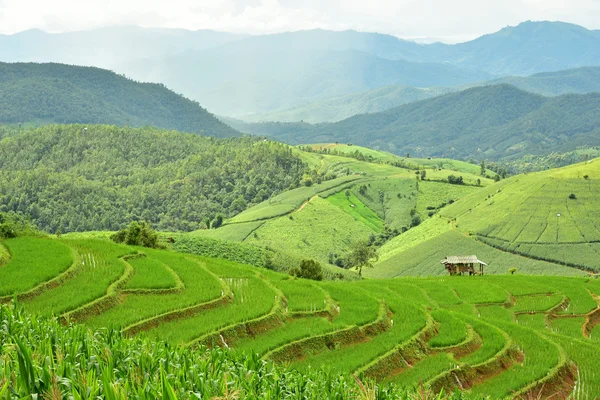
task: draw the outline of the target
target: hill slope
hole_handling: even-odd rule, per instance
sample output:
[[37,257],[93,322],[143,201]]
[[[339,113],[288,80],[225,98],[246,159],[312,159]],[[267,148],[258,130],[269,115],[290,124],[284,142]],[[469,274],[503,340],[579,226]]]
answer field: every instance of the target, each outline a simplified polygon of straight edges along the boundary
[[161,230],[189,230],[198,229],[221,213],[226,218],[268,198],[272,195],[299,184],[306,165],[285,145],[252,138],[217,139],[147,127],[138,129],[101,125],[48,125],[32,131],[12,133],[0,141],[0,211],[15,211],[31,216],[32,222],[49,231],[116,230],[134,220],[148,220]]
[[596,92],[600,92],[600,67],[582,67],[560,71],[540,73],[525,77],[505,77],[465,86],[420,88],[397,85],[391,85],[362,92],[345,95],[308,103],[291,109],[272,113],[244,116],[244,120],[250,122],[273,121],[289,122],[302,121],[311,123],[328,122],[336,122],[360,114],[381,112],[405,104],[438,96],[448,93],[463,90],[471,87],[504,84],[509,84],[525,91],[546,96],[555,96],[565,94],[580,94]]
[[133,81],[106,70],[88,67],[79,67],[56,64],[12,64],[0,63],[0,123],[54,122],[61,123],[97,123],[136,126],[150,125],[162,128],[199,133],[221,137],[238,136],[239,132],[222,123],[198,104],[185,98],[158,84],[141,83]]
[[414,156],[433,156],[463,159],[470,158],[500,160],[519,157],[528,154],[545,154],[556,151],[568,151],[582,145],[599,145],[600,114],[595,111],[600,107],[600,95],[596,93],[581,95],[567,95],[549,98],[525,92],[508,85],[496,85],[471,89],[401,106],[381,113],[358,115],[336,123],[311,125],[304,123],[279,123],[247,124],[231,121],[232,126],[246,133],[264,134],[289,143],[326,142],[349,142],[401,154],[409,153]]
[[422,273],[427,274],[440,269],[439,260],[450,255],[476,254],[490,265],[487,269],[489,273],[506,272],[514,266],[520,271],[532,268],[532,264],[538,264],[537,268],[540,273],[552,274],[555,265],[564,265],[586,271],[600,272],[600,205],[596,198],[600,190],[600,158],[591,161],[553,170],[515,176],[465,196],[453,204],[441,209],[439,218],[435,218],[414,229],[408,236],[393,239],[382,248],[382,256],[375,270],[366,272],[381,277]]

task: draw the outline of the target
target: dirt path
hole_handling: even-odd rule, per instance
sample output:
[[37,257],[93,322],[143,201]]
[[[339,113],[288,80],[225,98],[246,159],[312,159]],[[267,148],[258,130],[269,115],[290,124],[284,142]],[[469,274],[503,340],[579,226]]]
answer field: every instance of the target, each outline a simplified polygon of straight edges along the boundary
[[294,214],[303,210],[306,205],[317,197],[319,196],[317,195],[315,195],[309,199],[302,204],[298,209],[293,212],[293,214]]

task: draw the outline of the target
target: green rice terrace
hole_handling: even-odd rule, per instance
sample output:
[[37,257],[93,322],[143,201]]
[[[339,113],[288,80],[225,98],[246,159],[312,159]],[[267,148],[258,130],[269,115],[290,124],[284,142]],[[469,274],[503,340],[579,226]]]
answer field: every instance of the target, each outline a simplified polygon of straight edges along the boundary
[[[0,399],[27,398],[41,394],[43,398],[208,398],[213,399],[314,398],[408,399],[443,398],[562,398],[591,399],[600,397],[600,246],[600,204],[595,197],[599,193],[600,159],[559,169],[511,177],[495,183],[481,174],[480,167],[468,163],[397,165],[384,153],[370,151],[371,158],[344,155],[295,150],[310,169],[302,186],[277,194],[226,220],[221,227],[186,233],[160,232],[165,250],[118,244],[108,239],[110,232],[84,232],[59,235],[27,234],[0,241],[0,302],[7,305],[0,308]],[[378,249],[379,259],[360,276],[355,270],[337,266],[356,239],[369,239]],[[484,276],[449,276],[440,261],[446,256],[474,254],[487,263]],[[314,281],[291,276],[288,271],[305,258],[321,262],[325,281]],[[448,175],[460,175],[462,184],[448,182]]]
[[[11,258],[0,269],[0,294],[4,303],[15,301],[24,312],[49,317],[54,314],[62,324],[78,323],[96,329],[117,326],[124,336],[142,336],[164,340],[173,348],[223,347],[234,360],[237,354],[257,354],[259,358],[309,375],[322,367],[332,376],[356,376],[367,383],[371,381],[419,390],[421,383],[436,392],[461,390],[473,398],[527,397],[531,395],[594,398],[600,395],[599,355],[600,341],[599,322],[600,279],[568,277],[501,275],[385,279],[348,282],[310,281],[230,261],[152,249],[124,246],[102,239],[53,239],[45,237],[21,237],[2,241]],[[0,379],[0,394],[9,399],[8,385],[20,396],[30,394],[34,386],[50,379],[49,389],[66,390],[82,384],[70,386],[60,377],[75,373],[59,361],[84,344],[76,341],[63,352],[51,351],[56,345],[44,344],[55,358],[44,359],[41,337],[10,334],[22,328],[8,308],[1,310],[3,325],[0,332],[3,341],[14,342],[0,356],[5,378],[20,368],[32,368],[24,378],[30,385]],[[156,379],[178,396],[187,397],[177,380],[182,378],[166,366],[156,371],[157,377],[136,377],[140,380]],[[127,386],[123,381],[110,387],[118,394],[138,387],[134,380]],[[92,361],[79,372],[89,377],[100,375]],[[142,369],[144,356],[138,362],[128,361]],[[79,335],[87,336],[86,331],[77,330]],[[47,373],[59,380],[53,383]]]

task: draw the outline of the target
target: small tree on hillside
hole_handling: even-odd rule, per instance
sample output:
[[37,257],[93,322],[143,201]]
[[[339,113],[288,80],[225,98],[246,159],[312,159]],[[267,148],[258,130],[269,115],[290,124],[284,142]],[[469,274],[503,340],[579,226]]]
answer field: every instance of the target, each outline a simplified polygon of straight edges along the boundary
[[362,276],[362,269],[365,267],[369,268],[373,268],[373,263],[378,260],[378,256],[377,251],[375,247],[369,246],[368,240],[362,240],[356,242],[352,244],[350,252],[348,256],[347,267],[350,268],[357,268],[358,270],[359,276]]
[[313,260],[302,260],[298,268],[295,268],[290,271],[290,275],[302,278],[315,280],[320,281],[323,279],[322,267],[319,263]]
[[118,243],[123,243],[128,245],[148,247],[149,248],[155,248],[159,247],[158,239],[158,235],[152,228],[150,224],[144,221],[140,223],[133,221],[126,229],[122,229],[110,237],[112,240]]

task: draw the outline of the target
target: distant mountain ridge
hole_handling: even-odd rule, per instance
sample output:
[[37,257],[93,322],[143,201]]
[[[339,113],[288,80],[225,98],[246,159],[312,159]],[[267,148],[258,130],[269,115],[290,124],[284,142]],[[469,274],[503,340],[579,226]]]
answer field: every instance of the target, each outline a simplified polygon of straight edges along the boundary
[[146,125],[221,137],[240,136],[239,132],[224,124],[209,113],[197,103],[181,96],[168,89],[164,85],[135,82],[109,71],[91,67],[80,67],[57,64],[16,63],[12,64],[0,63],[0,123],[16,124],[21,123],[99,123],[123,126],[142,126]]
[[255,36],[246,36],[215,32],[123,27],[65,34],[47,34],[36,30],[10,36],[0,36],[0,57],[5,61],[51,61],[109,68],[142,81],[160,82],[201,103],[215,113],[234,116],[281,111],[328,97],[337,97],[393,84],[423,87],[464,85],[509,75],[520,76],[579,67],[600,65],[600,32],[560,22],[526,22],[468,42],[452,45],[439,43],[419,44],[383,34],[348,31],[337,32],[317,30]]
[[509,85],[504,84],[474,88],[404,105],[379,113],[358,115],[336,123],[311,125],[307,123],[280,123],[248,124],[231,120],[227,121],[235,128],[246,133],[266,135],[292,144],[333,142],[352,143],[404,155],[449,157],[457,159],[465,159],[472,157],[477,159],[504,160],[516,159],[527,154],[545,154],[558,151],[569,151],[581,146],[600,146],[600,93],[562,95],[550,98],[526,92]]
[[600,92],[600,67],[583,67],[561,71],[540,73],[525,77],[505,77],[483,82],[454,87],[434,87],[426,88],[410,87],[399,85],[390,85],[362,92],[320,100],[301,105],[295,108],[263,114],[244,116],[243,120],[250,122],[276,121],[287,122],[297,122],[302,121],[311,123],[330,122],[336,122],[360,114],[380,112],[405,104],[473,87],[501,84],[509,84],[526,91],[547,96],[554,96],[572,93],[582,94],[596,92]]

